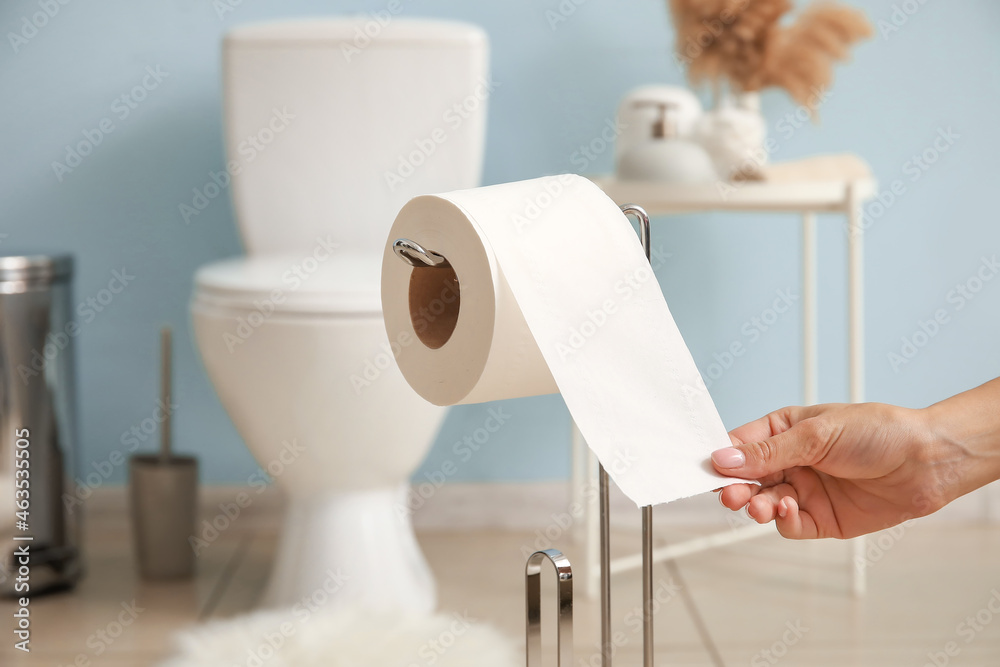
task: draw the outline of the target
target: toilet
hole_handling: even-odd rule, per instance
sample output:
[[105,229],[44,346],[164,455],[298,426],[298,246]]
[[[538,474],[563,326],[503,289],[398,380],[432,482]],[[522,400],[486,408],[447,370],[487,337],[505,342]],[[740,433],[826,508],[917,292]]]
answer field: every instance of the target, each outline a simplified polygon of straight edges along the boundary
[[224,122],[232,201],[247,256],[207,264],[196,273],[191,308],[194,333],[205,368],[234,425],[262,469],[268,472],[289,500],[276,557],[261,606],[291,606],[322,597],[326,605],[358,604],[377,610],[429,611],[435,607],[435,584],[413,533],[407,497],[409,480],[430,448],[445,413],[410,390],[395,364],[392,349],[401,342],[387,340],[381,314],[379,280],[382,251],[395,213],[414,195],[477,187],[481,176],[489,79],[487,38],[483,30],[465,23],[370,17],[302,20],[239,27],[225,37],[223,52]]

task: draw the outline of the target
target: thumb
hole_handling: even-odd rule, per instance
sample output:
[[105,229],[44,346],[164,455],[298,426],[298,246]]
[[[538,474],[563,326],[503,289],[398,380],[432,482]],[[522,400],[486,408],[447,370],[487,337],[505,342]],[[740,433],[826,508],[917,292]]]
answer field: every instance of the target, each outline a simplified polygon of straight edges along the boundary
[[714,451],[712,455],[713,464],[717,471],[726,475],[748,479],[760,479],[793,467],[806,466],[814,463],[812,453],[816,451],[815,442],[815,429],[811,428],[810,419],[795,425],[783,432],[759,441],[744,443],[736,443],[731,447]]

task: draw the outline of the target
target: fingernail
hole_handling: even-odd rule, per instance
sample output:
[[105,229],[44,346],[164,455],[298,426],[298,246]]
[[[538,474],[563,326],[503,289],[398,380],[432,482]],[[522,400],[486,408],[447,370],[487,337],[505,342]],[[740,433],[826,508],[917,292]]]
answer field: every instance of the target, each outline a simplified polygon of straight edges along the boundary
[[741,450],[734,448],[725,448],[712,452],[712,461],[719,467],[725,469],[729,469],[742,467],[745,463],[745,456]]
[[778,510],[778,514],[780,518],[785,518],[788,512],[788,507],[784,498],[779,503]]
[[717,496],[719,503],[725,508],[726,506],[721,496],[721,493],[718,493]]

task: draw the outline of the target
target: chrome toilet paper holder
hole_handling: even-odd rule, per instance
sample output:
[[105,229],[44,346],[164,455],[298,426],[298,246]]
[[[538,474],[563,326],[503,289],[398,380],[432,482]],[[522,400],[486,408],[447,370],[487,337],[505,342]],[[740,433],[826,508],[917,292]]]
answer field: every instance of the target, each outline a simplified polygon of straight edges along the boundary
[[[573,648],[572,631],[573,601],[572,568],[569,560],[557,549],[535,551],[527,560],[525,571],[526,609],[526,667],[538,667],[541,649],[541,603],[540,584],[541,568],[546,559],[554,565],[557,580],[557,667],[572,667]],[[612,640],[611,635],[609,477],[603,465],[599,465],[600,576],[601,591],[601,667],[611,667]],[[641,510],[642,528],[642,589],[643,667],[654,667],[653,616],[652,608],[653,592],[653,506],[643,506]],[[406,263],[418,268],[452,268],[447,258],[409,239],[399,238],[392,243],[393,251]],[[638,221],[640,239],[647,261],[651,258],[650,218],[643,208],[634,204],[626,204],[619,207],[624,215],[633,217]]]
[[409,239],[401,238],[393,242],[393,249],[397,256],[407,263],[414,267],[421,268],[450,268],[451,266],[447,259],[438,253],[426,249],[419,244]]

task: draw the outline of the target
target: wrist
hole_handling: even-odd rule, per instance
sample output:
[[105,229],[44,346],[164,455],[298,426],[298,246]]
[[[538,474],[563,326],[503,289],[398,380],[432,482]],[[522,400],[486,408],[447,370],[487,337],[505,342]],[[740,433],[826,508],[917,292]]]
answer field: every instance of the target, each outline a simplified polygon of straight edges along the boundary
[[1000,382],[994,382],[920,410],[929,435],[927,446],[930,461],[934,461],[934,472],[947,502],[992,482],[1000,479]]

